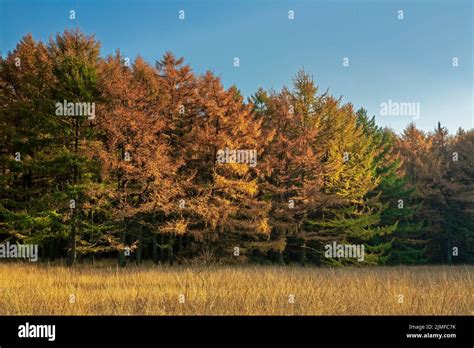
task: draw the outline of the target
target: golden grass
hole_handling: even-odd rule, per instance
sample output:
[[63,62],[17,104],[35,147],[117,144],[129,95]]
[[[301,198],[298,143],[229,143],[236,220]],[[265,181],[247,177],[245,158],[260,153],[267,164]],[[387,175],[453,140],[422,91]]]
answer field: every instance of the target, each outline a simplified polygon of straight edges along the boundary
[[[16,263],[2,263],[0,267],[0,315],[7,315],[470,315],[474,314],[473,276],[474,266],[451,266],[347,268],[338,269],[291,266],[278,267],[268,266],[164,267],[147,264],[140,266],[129,265],[124,270],[105,264],[91,266],[79,265],[71,270],[59,265]],[[179,303],[180,294],[184,295],[185,303]],[[289,303],[289,296],[294,294],[294,303]],[[403,303],[399,303],[399,295],[403,295]]]

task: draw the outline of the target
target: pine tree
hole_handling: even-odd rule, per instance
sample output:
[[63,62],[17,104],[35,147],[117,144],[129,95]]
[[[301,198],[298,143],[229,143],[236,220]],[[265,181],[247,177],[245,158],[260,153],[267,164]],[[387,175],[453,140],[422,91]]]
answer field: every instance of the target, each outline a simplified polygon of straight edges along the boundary
[[[12,242],[18,241],[43,245],[60,241],[67,236],[67,195],[64,188],[67,183],[69,167],[64,155],[61,119],[55,115],[55,98],[52,86],[58,82],[53,70],[53,62],[47,47],[40,43],[35,43],[31,35],[27,35],[2,63],[2,124],[2,151],[5,159],[2,172],[2,219],[5,230]],[[45,255],[45,247],[40,251]],[[48,249],[54,251],[54,246]],[[50,252],[50,258],[55,256]]]
[[[358,119],[351,104],[341,105],[340,100],[328,96],[324,98],[319,111],[320,135],[317,140],[315,146],[323,150],[324,194],[331,198],[322,209],[308,216],[306,223],[308,234],[311,238],[319,243],[319,251],[324,243],[333,242],[341,244],[364,244],[366,249],[364,262],[370,264],[387,262],[390,243],[381,241],[381,237],[391,234],[396,226],[392,225],[381,225],[381,216],[383,209],[379,196],[374,196],[370,194],[380,183],[381,179],[376,170],[377,164],[376,158],[379,150],[373,147],[373,139],[364,132],[364,127],[358,123]],[[342,262],[353,262],[353,260],[337,260],[324,258],[323,262],[338,264]]]
[[[99,62],[100,44],[91,36],[86,36],[78,30],[72,31],[66,30],[62,35],[58,34],[54,40],[50,40],[48,50],[52,64],[52,71],[56,78],[55,82],[52,86],[52,94],[56,102],[56,113],[61,131],[60,141],[62,146],[62,154],[58,154],[64,163],[64,174],[67,178],[62,189],[68,197],[70,212],[69,216],[71,228],[69,235],[69,242],[67,262],[69,266],[74,264],[77,252],[76,247],[77,241],[81,240],[82,229],[85,216],[84,207],[87,203],[86,191],[90,183],[94,181],[93,177],[97,174],[96,166],[87,155],[90,141],[94,140],[93,121],[95,106],[99,94],[96,87],[97,79],[97,67]],[[73,115],[57,115],[58,104],[75,103],[89,106],[87,115],[84,108],[78,115],[76,109]],[[83,247],[83,253],[88,248]]]
[[401,169],[402,161],[394,148],[396,136],[391,130],[382,128],[376,125],[374,116],[369,120],[365,109],[360,109],[357,113],[359,123],[363,126],[365,134],[371,137],[372,148],[377,150],[375,173],[373,174],[380,176],[380,183],[373,191],[372,195],[378,195],[383,207],[380,222],[380,226],[392,226],[396,224],[396,229],[384,239],[391,242],[390,263],[411,264],[422,263],[426,261],[424,257],[426,243],[423,228],[423,221],[418,221],[414,218],[422,203],[413,198],[414,189],[407,188],[407,181],[404,173]]
[[451,147],[452,148],[450,166],[448,173],[449,189],[451,191],[449,217],[450,228],[451,248],[447,251],[451,258],[451,262],[461,263],[468,262],[473,262],[474,258],[474,219],[474,130],[465,131],[460,129],[453,140]]
[[449,135],[447,129],[439,124],[430,136],[433,144],[430,156],[430,176],[427,184],[429,191],[428,202],[429,212],[439,215],[439,233],[432,238],[433,250],[439,250],[439,257],[445,262],[449,264],[453,263],[453,256],[458,256],[460,249],[464,251],[464,255],[466,255],[468,240],[472,230],[472,204],[469,199],[469,193],[472,188],[473,178],[470,174],[469,168],[472,163],[469,156],[472,152],[472,146],[469,148],[468,136],[463,137],[462,132],[458,133],[457,138]]
[[[195,75],[183,59],[167,53],[153,67],[138,56],[130,67],[119,51],[105,59],[100,58],[100,43],[77,30],[61,33],[44,45],[27,34],[6,58],[0,57],[0,182],[0,241],[40,244],[40,255],[52,259],[67,255],[68,266],[88,255],[118,253],[119,264],[125,266],[127,248],[135,252],[135,260],[141,263],[151,245],[154,262],[201,256],[201,262],[217,258],[240,261],[262,259],[338,264],[354,263],[354,259],[326,258],[324,251],[327,244],[364,244],[366,264],[411,264],[425,262],[461,263],[474,261],[474,172],[474,132],[460,129],[454,136],[439,124],[433,132],[425,133],[410,124],[399,137],[388,129],[381,129],[362,109],[356,112],[353,106],[318,90],[311,76],[302,69],[294,78],[293,85],[278,92],[259,89],[246,103],[237,87],[225,88],[214,74]],[[82,108],[88,103],[95,106],[93,115],[77,113],[76,104]],[[60,112],[64,103],[75,103],[71,114]]]

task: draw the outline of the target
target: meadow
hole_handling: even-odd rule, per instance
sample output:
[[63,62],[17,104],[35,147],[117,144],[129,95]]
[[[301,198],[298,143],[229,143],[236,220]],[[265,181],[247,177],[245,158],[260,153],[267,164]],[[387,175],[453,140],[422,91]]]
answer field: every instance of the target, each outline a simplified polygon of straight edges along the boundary
[[242,265],[236,266],[158,266],[146,263],[138,266],[130,263],[125,269],[106,263],[77,265],[72,269],[56,264],[35,264],[25,263],[0,263],[0,315],[474,315],[474,266],[428,266],[319,268],[315,267]]

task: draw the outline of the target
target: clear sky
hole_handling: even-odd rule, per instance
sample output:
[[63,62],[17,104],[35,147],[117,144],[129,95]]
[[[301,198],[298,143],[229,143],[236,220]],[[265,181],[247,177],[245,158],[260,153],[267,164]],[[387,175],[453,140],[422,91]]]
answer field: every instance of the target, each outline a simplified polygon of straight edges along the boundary
[[[62,0],[0,0],[0,47],[3,56],[13,49],[22,36],[30,31],[37,40],[48,40],[50,36],[67,28],[79,28],[87,34],[94,34],[102,44],[102,55],[113,53],[117,47],[127,56],[132,58],[139,54],[152,63],[169,50],[178,56],[183,56],[198,74],[209,69],[221,77],[225,87],[235,84],[247,97],[260,87],[279,90],[283,85],[288,85],[298,70],[303,68],[312,74],[321,91],[328,89],[330,93],[367,110],[376,117],[378,124],[400,131],[414,118],[410,116],[382,116],[380,104],[389,101],[419,103],[420,113],[415,122],[421,129],[432,130],[439,120],[453,133],[460,126],[466,129],[474,128],[473,17],[473,0],[275,0],[190,0],[186,1],[130,0]],[[69,20],[69,10],[76,11],[76,20]],[[295,20],[288,20],[288,10],[294,10]],[[343,57],[349,57],[349,67],[343,67]],[[452,67],[453,57],[458,57],[459,67]],[[185,20],[178,19],[180,9],[185,11]],[[234,57],[240,58],[240,67],[234,67]],[[398,10],[403,10],[403,20],[398,19]]]

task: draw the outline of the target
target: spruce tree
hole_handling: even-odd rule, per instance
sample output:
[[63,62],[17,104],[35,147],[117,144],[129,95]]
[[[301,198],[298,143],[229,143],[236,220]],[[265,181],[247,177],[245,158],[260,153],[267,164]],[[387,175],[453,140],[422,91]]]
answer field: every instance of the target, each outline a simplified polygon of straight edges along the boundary
[[383,207],[380,220],[380,226],[391,226],[396,225],[396,229],[383,240],[391,241],[390,258],[390,263],[415,264],[426,262],[424,255],[426,250],[425,246],[426,242],[423,229],[423,222],[414,218],[422,203],[413,197],[414,189],[408,188],[405,174],[401,168],[402,160],[393,147],[397,137],[391,130],[382,128],[376,125],[374,116],[369,120],[365,109],[360,109],[357,113],[359,124],[363,127],[365,134],[371,138],[372,147],[378,151],[376,158],[375,175],[380,176],[380,184],[370,193],[374,196],[378,195]]

